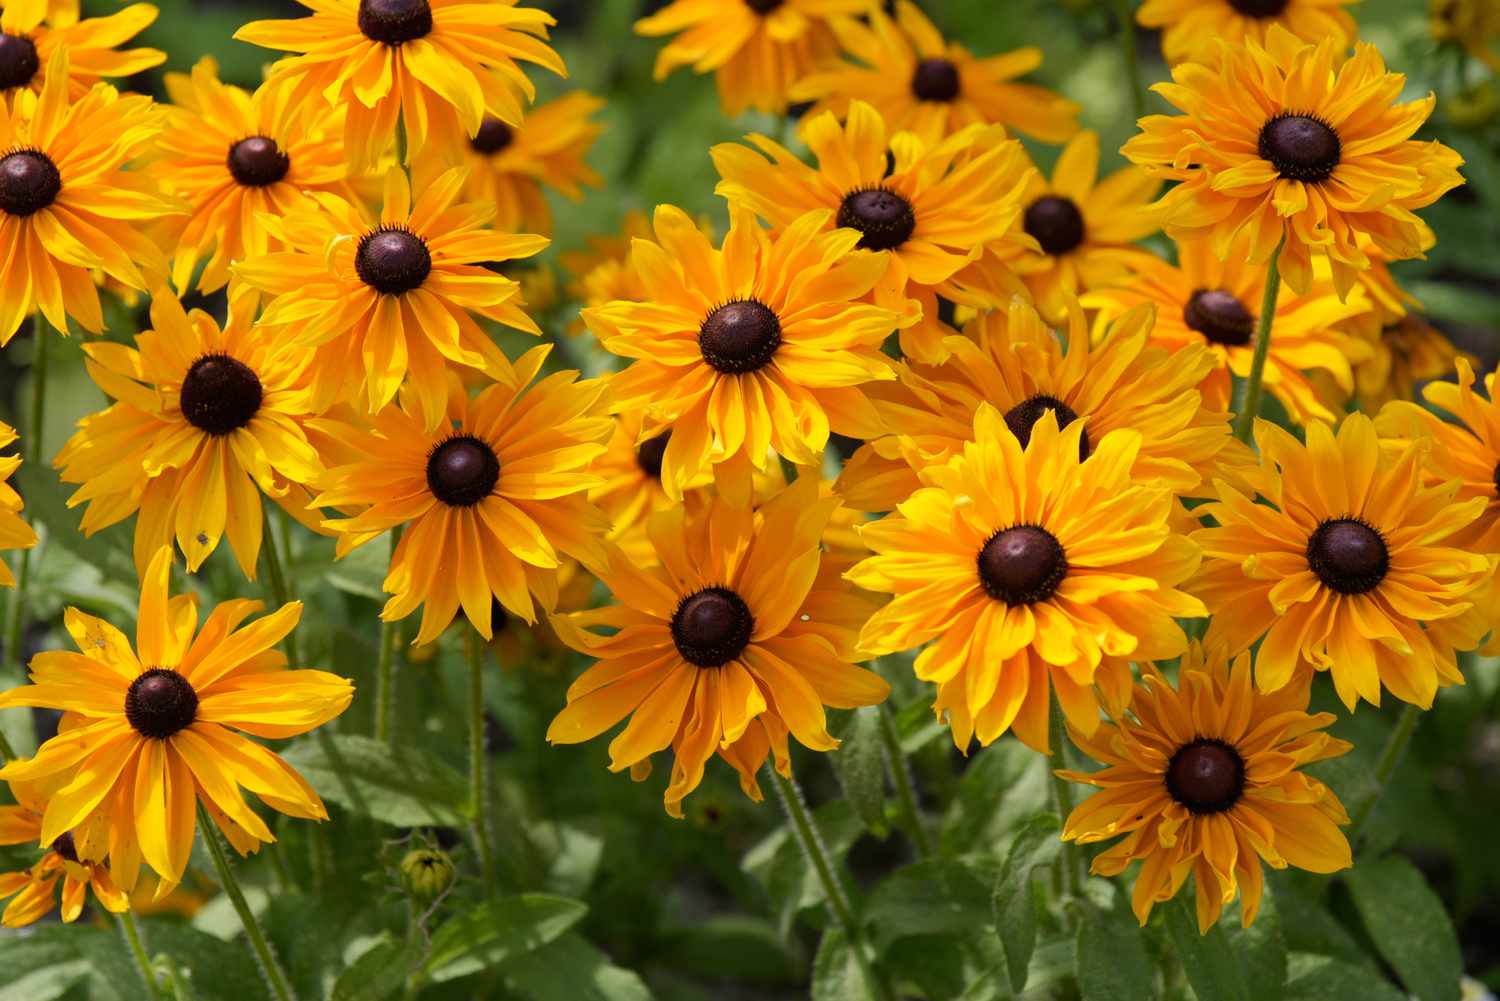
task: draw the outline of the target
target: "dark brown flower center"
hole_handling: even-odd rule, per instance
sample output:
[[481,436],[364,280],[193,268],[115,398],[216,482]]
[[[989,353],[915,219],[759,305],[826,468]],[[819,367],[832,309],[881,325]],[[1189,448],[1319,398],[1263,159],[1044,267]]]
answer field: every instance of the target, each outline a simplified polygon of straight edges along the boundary
[[929,58],[918,63],[912,79],[912,91],[920,100],[934,102],[952,102],[960,93],[960,78],[956,66],[949,60],[942,58]]
[[433,29],[432,12],[426,0],[361,0],[358,11],[358,25],[361,32],[370,40],[393,46],[424,37]]
[[911,204],[901,195],[883,188],[870,188],[852,192],[845,197],[837,214],[838,227],[855,229],[862,234],[858,247],[874,250],[887,250],[899,247],[912,236],[916,223]]
[[475,136],[470,140],[471,146],[477,152],[488,155],[497,153],[508,147],[513,139],[513,133],[509,126],[499,119],[492,116],[486,116]]
[[471,435],[458,435],[442,442],[429,453],[426,470],[427,483],[433,495],[441,502],[452,507],[469,507],[477,504],[492,493],[499,480],[500,467],[498,458],[489,444]]
[[1238,13],[1246,17],[1259,18],[1272,18],[1281,15],[1288,5],[1289,0],[1229,0],[1230,6]]
[[1230,292],[1220,289],[1200,289],[1193,292],[1183,311],[1183,320],[1189,328],[1202,334],[1209,342],[1227,346],[1241,347],[1250,344],[1253,336],[1255,319],[1241,301]]
[[77,853],[75,839],[72,831],[65,831],[52,842],[50,849],[68,862],[79,863],[79,857]]
[[710,587],[686,598],[679,604],[671,623],[672,636],[681,656],[690,663],[700,667],[719,667],[733,660],[741,654],[750,641],[754,626],[754,619],[744,600],[733,590],[722,587]]
[[[1030,444],[1033,427],[1048,410],[1054,413],[1060,431],[1077,419],[1077,413],[1064,402],[1047,395],[1036,395],[1013,407],[1005,415],[1004,420],[1010,431],[1015,435],[1023,449]],[[1079,462],[1085,460],[1091,452],[1089,440],[1086,432],[1080,435],[1079,448]]]
[[198,697],[191,684],[179,673],[171,669],[153,668],[144,672],[133,681],[127,690],[124,707],[126,717],[131,726],[144,737],[164,740],[194,723],[198,706]]
[[1060,196],[1048,195],[1035,200],[1027,209],[1024,216],[1024,230],[1041,244],[1043,252],[1053,256],[1059,256],[1072,250],[1083,242],[1085,235],[1085,222],[1075,203],[1070,199]]
[[263,400],[262,385],[255,372],[242,362],[225,354],[210,354],[195,360],[184,378],[179,394],[179,405],[184,416],[193,426],[212,436],[223,436],[247,425],[258,411]]
[[60,174],[51,159],[40,151],[27,149],[11,153],[0,160],[0,209],[12,216],[27,217],[51,205],[59,195],[62,185]]
[[1052,533],[1038,526],[1021,525],[999,531],[988,540],[977,557],[978,574],[983,587],[990,596],[1011,606],[1041,602],[1051,597],[1067,574],[1068,566],[1063,548]]
[[646,475],[657,480],[661,478],[664,455],[671,436],[672,431],[668,430],[641,443],[637,449],[637,462],[639,466]]
[[754,12],[761,15],[765,15],[770,13],[782,6],[785,0],[745,0],[746,5]]
[[1194,814],[1214,814],[1230,809],[1241,797],[1245,783],[1245,769],[1243,759],[1232,746],[1218,739],[1201,738],[1179,748],[1170,760],[1166,774],[1167,789],[1173,799]]
[[273,139],[263,136],[253,136],[237,142],[230,147],[227,159],[227,165],[236,182],[243,186],[264,187],[281,181],[286,175],[290,166],[289,156],[281,151]]
[[1351,595],[1369,592],[1381,582],[1389,569],[1389,550],[1378,530],[1354,518],[1341,518],[1323,522],[1310,536],[1306,549],[1306,557],[1309,567],[1327,587],[1341,594]]
[[27,86],[35,77],[40,68],[40,60],[34,44],[31,39],[23,35],[0,33],[0,91]]
[[1271,163],[1282,178],[1307,182],[1319,182],[1329,178],[1340,161],[1341,141],[1331,126],[1313,116],[1283,113],[1267,122],[1259,133],[1258,152],[1261,158]]
[[1497,498],[1500,498],[1500,464],[1497,464],[1493,473],[1493,481]]
[[775,313],[765,305],[751,299],[729,303],[714,310],[707,318],[700,329],[698,340],[702,356],[714,369],[726,374],[741,374],[754,371],[769,363],[782,342],[780,322]]
[[363,282],[383,294],[401,294],[420,287],[430,273],[432,262],[430,253],[423,239],[403,228],[382,228],[367,235],[361,240],[355,256],[356,272]]

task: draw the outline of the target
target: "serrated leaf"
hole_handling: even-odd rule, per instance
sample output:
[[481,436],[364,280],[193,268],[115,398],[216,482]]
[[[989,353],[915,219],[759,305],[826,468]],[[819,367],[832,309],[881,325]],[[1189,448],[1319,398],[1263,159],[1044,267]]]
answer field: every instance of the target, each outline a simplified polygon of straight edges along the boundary
[[409,975],[422,964],[422,952],[412,944],[387,938],[366,951],[340,974],[329,996],[331,1001],[381,1001],[403,988]]
[[993,881],[972,867],[958,862],[937,861],[917,863],[899,869],[878,885],[866,902],[863,919],[872,931],[873,945],[881,951],[900,938],[917,935],[961,935],[979,930],[991,920],[990,892],[986,889]]
[[993,918],[1004,953],[1011,987],[1017,992],[1024,988],[1036,942],[1036,903],[1032,890],[1032,880],[1037,870],[1056,861],[1060,848],[1060,822],[1054,814],[1038,814],[1025,823],[1017,833],[995,886],[992,901]]
[[885,813],[885,764],[881,736],[880,707],[865,707],[848,712],[840,721],[830,723],[830,733],[841,741],[840,746],[828,756],[847,799],[866,826],[880,838],[890,833]]
[[454,768],[418,748],[404,747],[395,752],[382,741],[355,735],[336,735],[322,740],[316,737],[301,738],[281,755],[303,775],[322,796],[358,813],[395,826],[457,826],[463,824],[468,794],[466,780]]
[[1079,922],[1076,951],[1078,983],[1082,1001],[1137,1001],[1153,996],[1155,976],[1145,949],[1144,933],[1124,903],[1106,911],[1086,899],[1079,902]]
[[1250,991],[1237,958],[1221,928],[1217,924],[1201,936],[1198,929],[1193,894],[1185,889],[1164,906],[1166,926],[1181,960],[1187,979],[1199,1001],[1250,1001]]
[[1421,1001],[1459,1001],[1461,994],[1462,960],[1456,934],[1444,905],[1420,873],[1407,859],[1392,855],[1373,863],[1361,863],[1344,876],[1363,924],[1382,955],[1395,971],[1409,991]]
[[507,985],[515,992],[533,1001],[652,1001],[652,994],[640,977],[632,971],[613,964],[605,954],[576,933],[570,932],[539,949],[508,961],[504,971]]
[[584,918],[588,910],[587,905],[577,901],[540,894],[521,894],[484,903],[447,921],[433,935],[425,969],[428,980],[441,982],[493,967],[539,948],[555,940]]

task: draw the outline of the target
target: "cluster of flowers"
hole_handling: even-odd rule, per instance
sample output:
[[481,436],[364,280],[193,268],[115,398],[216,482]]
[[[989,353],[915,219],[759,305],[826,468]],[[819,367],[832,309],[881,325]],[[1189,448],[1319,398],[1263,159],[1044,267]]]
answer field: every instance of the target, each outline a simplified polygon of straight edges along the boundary
[[[1066,818],[1065,839],[1124,838],[1093,863],[1108,876],[1141,859],[1134,904],[1141,921],[1194,874],[1203,929],[1241,892],[1245,922],[1254,919],[1264,863],[1328,872],[1351,864],[1340,800],[1300,767],[1348,750],[1307,707],[1314,675],[1326,671],[1347,708],[1390,694],[1424,708],[1460,675],[1456,654],[1483,643],[1498,607],[1500,411],[1386,270],[1434,242],[1415,212],[1462,182],[1453,150],[1412,140],[1433,100],[1397,103],[1402,86],[1337,2],[1145,4],[1141,21],[1163,25],[1174,81],[1157,89],[1178,113],[1146,117],[1124,152],[1134,165],[1099,180],[1099,139],[1077,128],[1073,104],[1016,79],[1041,62],[1033,49],[980,59],[947,40],[906,0],[679,0],[637,25],[644,34],[676,33],[657,66],[716,70],[727,111],[813,102],[799,129],[813,162],[762,134],[711,149],[731,223],[721,243],[672,205],[577,260],[585,327],[623,366],[605,379],[543,373],[547,345],[508,358],[479,320],[540,335],[503,263],[532,256],[547,244],[542,182],[575,194],[599,101],[580,92],[538,109],[519,60],[562,74],[543,11],[481,0],[308,0],[309,18],[248,24],[235,37],[287,53],[253,94],[221,83],[211,62],[171,79],[167,107],[100,82],[161,61],[149,50],[114,51],[151,19],[145,4],[89,21],[38,0],[7,0],[0,38],[0,340],[34,312],[58,329],[102,327],[98,291],[151,294],[151,331],[85,346],[91,378],[115,402],[85,420],[55,459],[89,534],[131,517],[142,588],[136,646],[105,621],[71,610],[65,622],[81,653],[44,652],[0,705],[64,709],[62,733],[1,771],[21,804],[0,815],[0,841],[37,841],[47,854],[30,872],[0,877],[8,925],[36,919],[64,875],[64,917],[76,917],[89,881],[104,907],[122,909],[145,861],[165,892],[182,879],[200,810],[242,854],[273,838],[240,790],[293,817],[327,816],[314,790],[255,738],[287,738],[324,724],[350,705],[351,684],[325,672],[293,669],[275,647],[298,622],[296,602],[247,624],[259,602],[228,600],[199,625],[195,599],[168,591],[174,548],[195,571],[225,537],[246,578],[255,578],[267,497],[312,531],[337,535],[339,555],[393,532],[384,620],[422,613],[415,643],[430,644],[459,616],[488,640],[502,619],[548,620],[560,641],[598,661],[572,684],[548,740],[582,743],[630,719],[609,746],[610,766],[641,779],[670,750],[665,807],[674,816],[718,755],[754,800],[763,764],[790,775],[789,741],[832,751],[824,709],[878,705],[890,687],[861,661],[910,649],[959,750],[1012,733],[1041,753],[1066,740],[1109,768],[1065,776],[1103,788]],[[1231,403],[1232,375],[1275,396],[1304,438],[1254,418],[1256,401]],[[562,585],[594,577],[615,595],[603,608],[567,609]],[[182,307],[177,295],[228,288],[228,322]],[[1049,181],[1010,132],[1065,145]],[[0,545],[34,541],[7,492]],[[833,481],[824,478],[833,435],[862,441]],[[1425,392],[1456,424],[1410,402],[1414,382],[1458,371]],[[1165,227],[1176,265],[1138,244]]]

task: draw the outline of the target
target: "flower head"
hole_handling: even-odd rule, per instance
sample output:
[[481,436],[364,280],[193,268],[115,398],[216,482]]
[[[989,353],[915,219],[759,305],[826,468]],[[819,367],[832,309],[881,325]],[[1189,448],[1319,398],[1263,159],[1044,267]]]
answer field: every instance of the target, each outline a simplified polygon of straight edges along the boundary
[[[23,499],[7,481],[21,465],[22,458],[18,455],[0,457],[0,550],[27,549],[35,545],[38,540],[35,531],[20,515],[23,505]],[[0,448],[10,447],[17,439],[17,434],[12,427],[0,421]],[[0,586],[15,586],[15,579],[8,565],[0,560]]]
[[[105,910],[118,913],[127,909],[128,901],[111,876],[101,853],[105,846],[101,825],[95,824],[88,828],[64,832],[46,846],[40,858],[25,870],[0,874],[0,899],[13,897],[0,916],[0,926],[11,928],[28,926],[50,913],[57,904],[57,884],[61,881],[62,921],[72,923],[81,915],[89,887]],[[50,788],[14,780],[9,785],[18,805],[0,807],[0,846],[36,842],[40,837],[47,796],[60,785],[54,780]]]
[[1359,0],[1146,0],[1136,12],[1136,20],[1144,27],[1162,30],[1162,50],[1168,62],[1174,64],[1186,61],[1210,62],[1220,39],[1234,46],[1251,40],[1265,47],[1273,25],[1305,42],[1314,43],[1333,38],[1343,50],[1357,35],[1357,24],[1345,8]]
[[[630,722],[610,744],[611,770],[648,774],[652,754],[671,748],[675,762],[664,800],[668,814],[681,818],[683,799],[700,784],[707,761],[718,753],[740,773],[742,790],[755,801],[762,799],[755,773],[772,753],[779,773],[790,776],[789,735],[813,750],[829,751],[840,743],[827,732],[824,706],[847,708],[877,704],[889,695],[889,685],[876,674],[853,665],[858,622],[874,605],[867,601],[853,601],[825,574],[819,539],[838,500],[819,497],[817,476],[805,475],[753,512],[715,500],[692,516],[680,505],[652,517],[648,531],[658,561],[646,568],[626,559],[613,559],[602,577],[618,603],[552,619],[561,640],[598,661],[569,687],[567,704],[547,729],[549,742],[571,744],[591,740],[630,715]],[[590,626],[614,630],[609,635],[590,631]]]
[[37,0],[9,0],[0,11],[0,101],[11,103],[25,90],[39,95],[49,74],[55,71],[50,62],[57,51],[66,47],[72,58],[59,68],[67,82],[69,99],[78,100],[100,79],[129,77],[163,63],[167,54],[151,47],[116,51],[155,21],[159,9],[148,3],[133,4],[103,17],[79,21],[76,7],[70,12],[50,12],[48,4]]
[[1323,731],[1335,718],[1329,713],[1308,714],[1310,682],[1307,676],[1271,694],[1253,688],[1249,653],[1239,655],[1231,667],[1222,656],[1205,657],[1196,645],[1184,657],[1176,688],[1151,664],[1130,701],[1130,717],[1120,717],[1089,735],[1070,725],[1068,734],[1080,749],[1107,767],[1095,772],[1059,772],[1064,779],[1100,787],[1066,818],[1063,839],[1089,845],[1124,835],[1124,839],[1093,858],[1092,873],[1116,877],[1137,860],[1143,863],[1135,882],[1131,906],[1143,926],[1155,904],[1173,899],[1190,873],[1195,877],[1198,927],[1204,933],[1217,922],[1223,906],[1241,896],[1241,923],[1248,928],[1257,915],[1262,895],[1262,862],[1279,869],[1291,866],[1320,874],[1352,866],[1350,846],[1338,826],[1350,821],[1334,791],[1301,770],[1306,765],[1347,753],[1353,746]]

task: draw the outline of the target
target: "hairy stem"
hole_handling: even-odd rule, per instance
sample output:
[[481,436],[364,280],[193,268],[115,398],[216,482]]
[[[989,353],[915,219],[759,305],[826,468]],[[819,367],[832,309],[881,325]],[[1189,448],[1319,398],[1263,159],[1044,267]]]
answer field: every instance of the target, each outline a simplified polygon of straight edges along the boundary
[[288,979],[247,901],[232,868],[214,823],[200,802],[198,810],[198,821],[222,888],[231,901],[244,929],[252,951],[274,1001],[295,1001],[295,996]]
[[1127,73],[1135,118],[1140,119],[1146,115],[1146,92],[1142,85],[1138,55],[1135,17],[1130,0],[1115,0],[1116,16],[1120,23],[1119,30],[1119,42]]
[[[1066,753],[1067,740],[1064,716],[1054,696],[1049,704],[1049,742],[1050,752],[1048,766],[1054,802],[1061,823],[1065,825],[1073,807],[1073,794],[1071,783],[1057,774],[1058,770],[1067,769]],[[1058,887],[1064,899],[1076,897],[1081,889],[1083,878],[1079,848],[1071,842],[1064,842],[1060,847],[1058,859]]]
[[[32,388],[31,405],[21,444],[23,465],[34,467],[43,462],[43,438],[47,376],[47,350],[51,330],[43,315],[39,312],[32,318],[35,342],[31,376]],[[25,666],[21,661],[26,609],[32,564],[32,549],[22,549],[17,557],[16,582],[7,609],[5,627],[5,657],[14,660],[23,675]],[[0,751],[8,762],[16,756],[0,733]],[[27,523],[32,525],[32,509],[28,506],[25,513]]]
[[1249,443],[1252,439],[1255,419],[1258,415],[1262,396],[1264,371],[1272,336],[1272,331],[1280,285],[1279,259],[1285,240],[1284,236],[1268,260],[1265,288],[1257,325],[1250,372],[1238,389],[1233,407],[1236,414],[1234,432],[1239,441]]
[[[379,643],[376,689],[375,739],[388,743],[393,740],[391,723],[394,700],[394,661],[400,633],[399,620],[382,621]],[[390,552],[393,560],[401,537],[401,526],[397,526],[391,533]]]
[[473,811],[473,834],[480,862],[484,884],[487,892],[494,886],[494,862],[489,837],[488,817],[490,806],[488,783],[488,764],[484,743],[485,720],[484,714],[483,656],[484,646],[482,638],[471,626],[465,635],[465,649],[469,675],[469,733],[470,795]]
[[148,997],[154,1001],[160,1001],[163,995],[156,973],[144,947],[141,936],[132,912],[128,909],[116,916],[125,938],[146,986]]
[[1364,828],[1381,800],[1389,780],[1404,756],[1422,712],[1421,707],[1408,703],[1403,708],[1395,727],[1388,737],[1376,762],[1375,773],[1376,788],[1352,816],[1347,835],[1351,848],[1357,848]]
[[934,857],[934,847],[930,836],[922,821],[914,788],[909,764],[902,748],[893,713],[885,703],[877,708],[880,718],[880,726],[883,743],[887,754],[892,781],[905,827],[914,844],[920,859],[927,860]]

